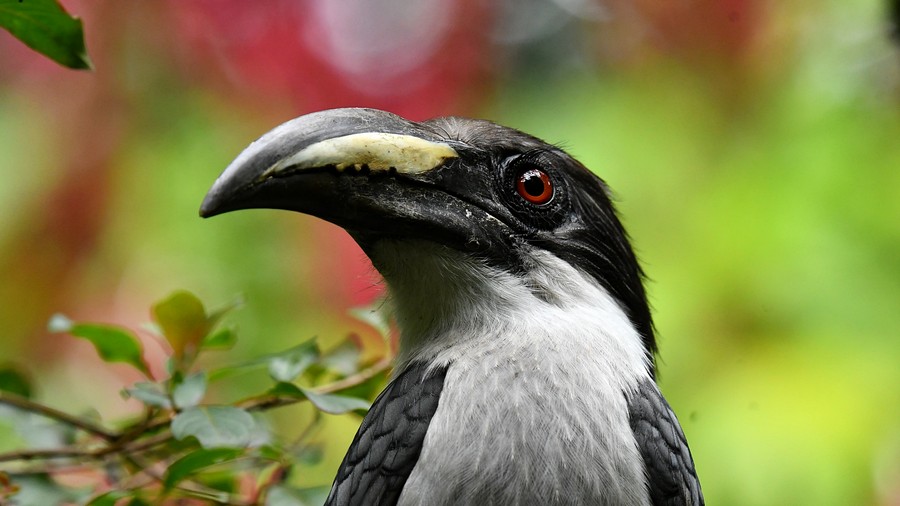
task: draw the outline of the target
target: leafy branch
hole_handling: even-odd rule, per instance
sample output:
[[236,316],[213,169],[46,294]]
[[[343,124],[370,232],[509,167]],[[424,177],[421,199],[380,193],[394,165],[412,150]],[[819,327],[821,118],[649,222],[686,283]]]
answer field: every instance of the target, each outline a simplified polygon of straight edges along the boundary
[[64,66],[75,69],[92,69],[92,62],[86,53],[82,23],[77,17],[70,16],[56,0],[0,0],[0,28],[4,28],[29,47]]
[[[169,377],[153,382],[137,335],[127,329],[107,325],[74,322],[58,314],[52,318],[48,328],[90,341],[103,361],[127,363],[146,378],[124,389],[122,394],[142,402],[142,413],[128,421],[108,424],[55,409],[30,398],[30,389],[23,375],[11,369],[0,370],[0,409],[10,412],[14,425],[25,433],[40,420],[51,425],[62,444],[21,448],[0,454],[0,502],[14,497],[20,505],[28,502],[20,499],[34,489],[50,490],[68,502],[92,505],[113,505],[127,497],[134,505],[183,498],[229,504],[256,504],[266,498],[267,503],[301,504],[322,490],[292,488],[286,481],[294,467],[314,464],[318,453],[310,438],[322,419],[319,413],[365,412],[391,366],[390,355],[359,368],[360,348],[348,341],[324,354],[312,339],[287,350],[211,370],[198,366],[208,351],[232,348],[237,338],[234,329],[220,325],[223,317],[239,304],[235,303],[210,314],[193,294],[179,291],[152,307],[153,326],[169,348]],[[266,368],[272,381],[264,392],[223,404],[203,403],[210,385],[225,377],[255,368]],[[293,442],[276,441],[263,416],[269,410],[306,402],[313,407],[314,418]],[[72,471],[94,476],[94,485],[88,490],[64,487],[57,479]]]
[[[44,405],[31,401],[25,397],[21,397],[15,394],[0,391],[0,403],[47,417],[53,419],[102,438],[109,441],[117,439],[116,434],[85,419],[73,416],[66,413]],[[4,459],[4,455],[0,453],[0,462],[10,459]]]

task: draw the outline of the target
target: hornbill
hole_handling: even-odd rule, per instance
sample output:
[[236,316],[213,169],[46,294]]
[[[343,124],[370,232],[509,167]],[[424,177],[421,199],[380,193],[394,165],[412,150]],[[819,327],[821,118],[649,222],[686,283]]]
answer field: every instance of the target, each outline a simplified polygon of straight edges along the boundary
[[200,211],[203,217],[249,208],[285,209],[313,215],[343,227],[358,243],[385,280],[400,334],[394,377],[364,419],[335,477],[327,505],[578,505],[698,505],[704,502],[689,448],[677,418],[655,384],[655,336],[641,269],[613,206],[606,184],[565,152],[530,135],[486,121],[451,117],[415,122],[375,109],[345,108],[309,114],[284,123],[252,143],[226,168],[207,194]]

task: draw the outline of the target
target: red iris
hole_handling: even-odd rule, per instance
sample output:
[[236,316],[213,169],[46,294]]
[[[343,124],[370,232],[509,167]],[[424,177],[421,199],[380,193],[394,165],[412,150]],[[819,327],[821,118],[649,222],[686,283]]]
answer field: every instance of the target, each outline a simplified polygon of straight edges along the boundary
[[550,201],[554,193],[553,185],[548,175],[542,170],[535,168],[531,168],[521,173],[518,177],[516,184],[516,189],[520,196],[532,204],[540,205],[545,204]]

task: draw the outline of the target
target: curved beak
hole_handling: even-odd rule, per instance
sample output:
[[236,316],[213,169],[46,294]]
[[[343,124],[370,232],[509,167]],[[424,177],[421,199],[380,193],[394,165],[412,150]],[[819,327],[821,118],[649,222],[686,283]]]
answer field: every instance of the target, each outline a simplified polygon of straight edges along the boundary
[[[381,202],[368,202],[386,212],[394,200],[381,189],[375,194],[360,184],[360,179],[397,176],[415,179],[457,157],[457,152],[433,131],[419,124],[380,110],[357,108],[344,108],[312,113],[284,123],[261,137],[245,149],[221,174],[205,197],[200,209],[201,217],[209,217],[235,210],[254,208],[286,209],[316,215],[342,226],[353,226],[344,215],[376,210],[364,204],[367,196]],[[341,178],[342,175],[366,176],[362,178]]]

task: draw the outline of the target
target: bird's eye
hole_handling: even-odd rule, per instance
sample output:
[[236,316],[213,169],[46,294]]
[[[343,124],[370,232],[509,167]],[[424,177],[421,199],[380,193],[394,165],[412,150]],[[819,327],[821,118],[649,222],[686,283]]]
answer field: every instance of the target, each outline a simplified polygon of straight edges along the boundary
[[537,168],[532,167],[524,171],[522,171],[516,180],[516,190],[519,195],[527,201],[536,205],[542,205],[547,203],[553,198],[554,192],[553,184],[547,173]]

